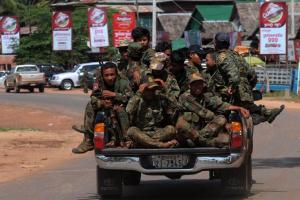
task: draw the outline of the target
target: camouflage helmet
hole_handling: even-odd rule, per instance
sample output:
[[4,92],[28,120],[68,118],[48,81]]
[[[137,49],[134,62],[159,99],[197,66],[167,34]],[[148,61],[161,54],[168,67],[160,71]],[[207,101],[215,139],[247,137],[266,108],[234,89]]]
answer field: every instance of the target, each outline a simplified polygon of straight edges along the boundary
[[136,42],[133,42],[129,44],[128,47],[128,56],[131,57],[141,57],[142,55],[142,53],[143,47],[141,46],[142,45]]
[[124,40],[120,41],[118,48],[119,47],[120,48],[124,47],[128,47],[129,45],[129,40]]
[[201,82],[206,83],[206,81],[202,75],[201,73],[197,72],[193,73],[189,76],[189,84],[190,84],[196,81],[203,81]]
[[167,59],[167,55],[161,52],[156,52],[158,53],[155,53],[154,57],[151,58],[150,63],[150,69],[155,70],[162,70],[164,67],[165,62]]

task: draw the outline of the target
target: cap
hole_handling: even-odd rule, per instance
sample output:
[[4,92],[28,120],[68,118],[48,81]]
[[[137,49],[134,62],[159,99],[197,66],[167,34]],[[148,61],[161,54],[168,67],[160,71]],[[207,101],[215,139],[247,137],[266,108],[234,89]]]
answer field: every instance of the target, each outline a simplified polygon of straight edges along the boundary
[[161,52],[158,52],[151,58],[150,63],[150,69],[155,70],[162,70],[164,67],[164,63],[166,60],[167,59],[167,55]]
[[129,45],[129,41],[127,40],[124,40],[120,41],[118,48],[119,47],[128,47]]
[[229,44],[230,40],[230,36],[229,33],[222,32],[218,32],[215,36],[215,41],[220,42],[228,42]]
[[206,82],[202,75],[198,72],[196,72],[192,74],[189,76],[189,84],[193,83],[193,82],[201,80],[201,81]]
[[130,57],[134,57],[140,55],[142,52],[142,47],[139,43],[135,42],[133,42],[129,44],[128,47],[128,51],[127,49],[129,56]]
[[188,53],[197,53],[199,55],[204,55],[205,53],[205,51],[199,46],[201,45],[191,45],[188,50]]
[[147,75],[143,82],[144,83],[148,84],[147,85],[147,87],[145,88],[150,89],[159,89],[160,87],[158,83],[156,82],[155,81],[153,77],[148,75],[148,77]]

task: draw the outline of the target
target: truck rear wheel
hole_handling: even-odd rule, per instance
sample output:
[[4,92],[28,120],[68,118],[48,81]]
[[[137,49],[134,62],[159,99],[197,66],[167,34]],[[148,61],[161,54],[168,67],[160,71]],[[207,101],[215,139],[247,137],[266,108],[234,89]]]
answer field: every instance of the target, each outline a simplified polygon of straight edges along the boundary
[[33,93],[34,92],[34,88],[32,87],[30,87],[29,90],[29,92]]
[[16,85],[15,87],[15,91],[16,93],[20,93],[20,89],[19,86]]
[[8,94],[9,93],[11,89],[9,89],[9,87],[5,81],[4,86],[5,84],[5,90]]
[[238,168],[237,169],[233,169],[225,170],[221,172],[221,178],[224,191],[226,194],[239,195],[247,195],[250,193],[252,185],[252,162],[251,155],[248,155],[243,164]]
[[123,191],[122,184],[122,172],[120,171],[114,170],[110,170],[99,168],[97,165],[97,188],[99,196],[103,199],[116,199],[121,198],[122,194],[122,189]]
[[39,88],[39,92],[42,93],[44,92],[44,85],[40,85]]
[[125,171],[127,172],[123,172],[123,181],[124,185],[139,185],[139,184],[141,180],[141,174],[140,172],[132,171]]

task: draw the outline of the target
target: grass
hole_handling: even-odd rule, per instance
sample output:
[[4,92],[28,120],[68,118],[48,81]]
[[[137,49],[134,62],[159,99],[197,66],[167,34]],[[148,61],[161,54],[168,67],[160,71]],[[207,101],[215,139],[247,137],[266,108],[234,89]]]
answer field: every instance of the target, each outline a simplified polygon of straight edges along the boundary
[[0,127],[0,132],[16,131],[40,131],[38,129],[28,128],[10,128]]
[[292,101],[296,102],[300,102],[300,96],[298,96],[291,92],[281,91],[272,91],[274,92],[270,92],[263,95],[263,97],[267,97],[268,99],[281,100]]

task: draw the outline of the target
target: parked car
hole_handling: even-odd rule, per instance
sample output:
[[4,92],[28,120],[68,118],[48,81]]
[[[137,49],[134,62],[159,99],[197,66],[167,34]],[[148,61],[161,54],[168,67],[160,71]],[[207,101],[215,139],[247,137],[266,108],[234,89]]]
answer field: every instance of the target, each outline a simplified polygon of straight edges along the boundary
[[31,92],[33,92],[34,88],[38,88],[40,92],[44,92],[45,80],[45,74],[40,72],[39,68],[35,65],[30,64],[27,64],[23,65],[18,65],[14,68],[11,70],[10,74],[6,77],[4,85],[5,85],[6,92],[10,92],[11,90],[15,90],[15,92],[19,93],[21,88],[22,89],[27,89]]
[[51,79],[50,80],[50,85],[54,87],[58,87],[61,89],[66,90],[70,90],[74,87],[80,87],[81,85],[80,81],[80,77],[84,75],[83,74],[84,70],[87,70],[88,73],[91,72],[95,71],[96,69],[100,67],[100,66],[99,62],[92,62],[88,63],[84,63],[80,64],[74,66],[73,70],[69,72],[61,73],[53,75]]
[[0,87],[4,87],[4,82],[6,78],[6,77],[9,73],[9,71],[0,71]]
[[62,73],[65,72],[64,68],[61,66],[54,65],[50,64],[37,64],[37,65],[39,68],[41,72],[45,73],[46,83],[47,84],[48,84],[51,78],[54,74]]

